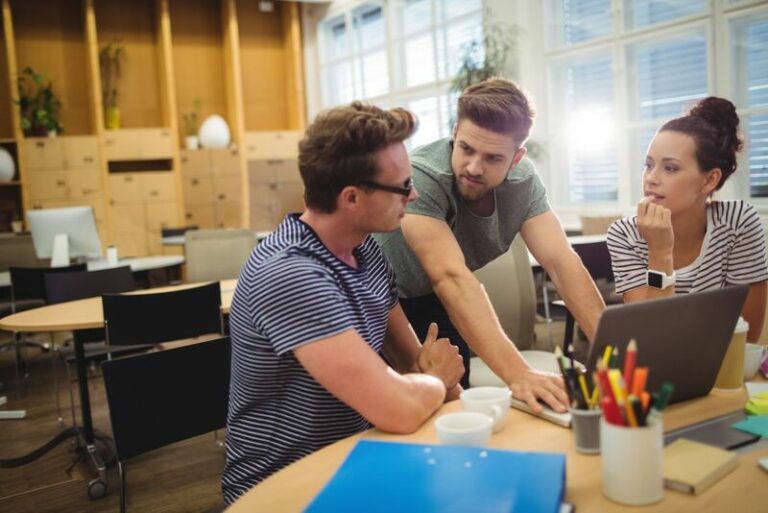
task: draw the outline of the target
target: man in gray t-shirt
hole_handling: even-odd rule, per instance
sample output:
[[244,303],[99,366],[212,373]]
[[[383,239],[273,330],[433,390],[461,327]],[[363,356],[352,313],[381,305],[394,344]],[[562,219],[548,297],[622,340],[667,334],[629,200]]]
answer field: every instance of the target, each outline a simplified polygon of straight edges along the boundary
[[528,366],[513,343],[502,330],[479,282],[472,273],[508,250],[515,236],[520,233],[529,249],[551,277],[583,330],[591,340],[604,303],[579,258],[571,249],[558,219],[549,207],[544,187],[526,155],[525,143],[532,127],[533,113],[526,96],[514,83],[501,79],[491,79],[465,89],[458,102],[458,122],[451,137],[416,149],[411,156],[414,184],[419,194],[418,200],[408,204],[400,230],[375,236],[395,269],[401,304],[417,334],[426,330],[429,321],[437,321],[442,334],[458,345],[465,360],[466,373],[462,385],[468,386],[469,348],[484,360],[494,372],[508,383],[515,397],[526,401],[536,411],[542,409],[536,399],[543,400],[556,410],[564,411],[568,401],[559,376],[536,371]]

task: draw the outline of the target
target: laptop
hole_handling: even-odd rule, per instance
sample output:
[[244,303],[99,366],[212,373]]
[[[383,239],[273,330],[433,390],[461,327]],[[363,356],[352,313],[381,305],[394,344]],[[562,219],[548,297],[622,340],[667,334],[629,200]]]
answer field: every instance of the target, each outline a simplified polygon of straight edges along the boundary
[[587,370],[591,373],[607,345],[619,348],[619,361],[623,362],[627,345],[633,337],[637,342],[637,366],[648,366],[649,371],[646,389],[652,392],[659,390],[662,383],[668,381],[674,384],[674,391],[670,399],[672,403],[703,396],[709,393],[714,384],[747,295],[748,286],[740,285],[710,291],[682,294],[656,300],[614,306],[606,308],[599,320],[594,342],[591,346],[587,361]]

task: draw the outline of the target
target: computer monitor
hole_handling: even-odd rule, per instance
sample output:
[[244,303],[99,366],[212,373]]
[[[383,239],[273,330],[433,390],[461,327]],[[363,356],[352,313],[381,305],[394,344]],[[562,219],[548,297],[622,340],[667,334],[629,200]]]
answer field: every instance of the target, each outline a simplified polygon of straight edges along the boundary
[[65,235],[68,243],[68,257],[101,258],[101,244],[95,221],[92,206],[79,206],[63,208],[31,210],[27,212],[28,225],[31,232],[36,253],[38,258],[52,258],[54,251],[54,240],[57,235]]

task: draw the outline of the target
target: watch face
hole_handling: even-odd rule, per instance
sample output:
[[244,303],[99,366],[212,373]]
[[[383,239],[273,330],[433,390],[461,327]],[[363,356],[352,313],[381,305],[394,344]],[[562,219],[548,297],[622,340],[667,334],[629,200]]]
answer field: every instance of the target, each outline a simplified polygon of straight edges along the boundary
[[648,285],[655,288],[659,288],[659,289],[663,287],[663,279],[661,274],[656,272],[648,272],[647,277]]

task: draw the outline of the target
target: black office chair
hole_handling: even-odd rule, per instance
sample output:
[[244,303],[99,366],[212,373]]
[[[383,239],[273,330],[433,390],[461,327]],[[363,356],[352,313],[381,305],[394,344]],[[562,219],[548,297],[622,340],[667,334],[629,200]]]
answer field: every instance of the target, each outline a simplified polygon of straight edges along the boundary
[[123,295],[103,294],[102,299],[107,346],[120,346],[140,344],[153,344],[190,338],[213,333],[222,334],[221,294],[219,281],[204,285],[165,292]]
[[[48,304],[53,304],[100,296],[106,293],[119,293],[133,291],[136,287],[132,271],[128,266],[94,271],[80,271],[61,273],[45,274],[46,299]],[[76,330],[73,333],[73,342],[84,344],[85,362],[99,362],[106,359],[107,353],[104,328]],[[68,365],[75,361],[74,347],[69,345],[55,347],[57,355],[64,362],[69,386],[70,401],[72,399],[71,384],[72,380]],[[125,355],[146,350],[152,347],[150,344],[121,347],[118,354]],[[57,374],[54,367],[54,379],[56,390],[57,409],[59,424],[63,423],[61,412]],[[73,418],[73,425],[77,425],[74,414],[74,404],[72,400]]]
[[[45,275],[87,270],[85,264],[77,264],[71,266],[54,268],[48,267],[20,267],[12,266],[8,268],[11,280],[11,314],[46,305]],[[24,347],[36,347],[46,351],[50,350],[51,344],[22,338],[20,333],[14,332],[11,344],[15,349],[17,361],[17,386],[20,382],[18,369],[23,368],[24,375],[26,375],[26,366],[20,350]]]
[[[573,249],[580,257],[586,269],[596,284],[606,304],[619,304],[623,302],[621,297],[615,293],[615,281],[612,269],[610,254],[605,240],[591,243],[574,245]],[[574,333],[574,318],[569,310],[566,310],[566,322],[563,346],[564,350],[572,342]]]
[[126,512],[126,460],[164,446],[225,427],[227,414],[230,368],[230,345],[228,336],[182,347],[109,361],[103,364],[103,373],[120,477],[120,512]]

